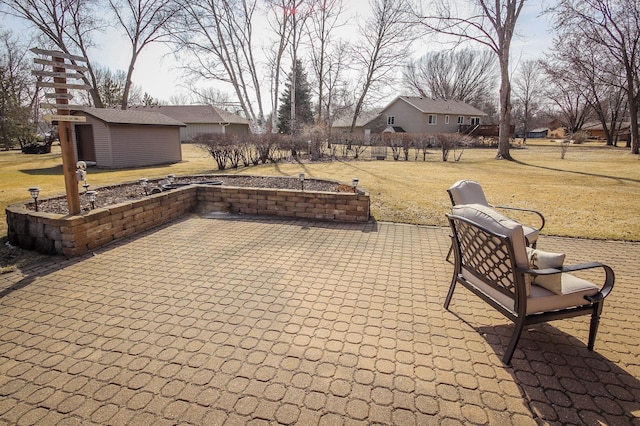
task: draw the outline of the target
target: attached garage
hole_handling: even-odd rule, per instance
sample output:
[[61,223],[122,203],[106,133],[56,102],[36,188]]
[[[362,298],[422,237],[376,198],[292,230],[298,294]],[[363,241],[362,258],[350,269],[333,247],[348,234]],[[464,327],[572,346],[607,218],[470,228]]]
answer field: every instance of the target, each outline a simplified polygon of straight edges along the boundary
[[113,168],[120,168],[137,167],[173,163],[182,161],[180,141],[180,129],[184,124],[160,113],[141,111],[89,108],[78,111],[74,111],[74,115],[86,116],[86,123],[75,123],[73,135],[78,160],[95,162],[98,167]]

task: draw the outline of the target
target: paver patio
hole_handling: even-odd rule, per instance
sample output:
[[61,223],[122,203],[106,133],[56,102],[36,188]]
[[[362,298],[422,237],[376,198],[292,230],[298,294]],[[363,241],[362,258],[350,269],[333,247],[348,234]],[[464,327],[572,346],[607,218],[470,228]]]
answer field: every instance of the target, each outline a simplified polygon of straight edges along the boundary
[[0,424],[129,424],[133,425],[194,424],[406,425],[455,424],[640,424],[640,274],[637,261],[640,243],[594,241],[542,236],[538,246],[544,250],[568,252],[567,263],[600,260],[614,267],[617,277],[614,293],[607,299],[594,352],[586,351],[588,319],[580,318],[535,326],[524,332],[510,368],[499,360],[513,327],[504,318],[462,288],[457,289],[450,313],[441,307],[451,278],[452,266],[444,260],[450,244],[447,229],[383,223],[359,225],[247,218],[209,218],[190,216],[83,257],[53,262],[0,276]]

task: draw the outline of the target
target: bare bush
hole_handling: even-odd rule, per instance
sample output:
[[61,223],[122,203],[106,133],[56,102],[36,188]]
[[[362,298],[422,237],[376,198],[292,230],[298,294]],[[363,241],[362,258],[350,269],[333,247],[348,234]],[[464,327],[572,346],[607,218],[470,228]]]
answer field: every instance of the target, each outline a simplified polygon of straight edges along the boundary
[[573,134],[572,140],[574,144],[582,144],[584,143],[588,140],[589,136],[585,131],[580,131]]
[[213,157],[217,164],[218,170],[225,170],[229,159],[229,152],[230,144],[227,135],[221,134],[198,134],[193,140],[193,142],[201,146]]
[[444,162],[448,161],[449,155],[453,150],[454,156],[454,161],[459,162],[464,152],[465,147],[472,146],[474,142],[473,138],[467,135],[455,133],[442,133],[437,135],[436,136],[436,142],[440,145],[442,153],[442,161]]

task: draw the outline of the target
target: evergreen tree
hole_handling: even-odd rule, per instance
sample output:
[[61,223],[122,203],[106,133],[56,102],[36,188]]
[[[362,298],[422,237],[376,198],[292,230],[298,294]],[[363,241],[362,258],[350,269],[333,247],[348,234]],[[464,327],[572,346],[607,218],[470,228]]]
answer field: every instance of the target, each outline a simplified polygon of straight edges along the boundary
[[312,124],[314,120],[311,101],[311,88],[307,79],[307,75],[303,69],[301,61],[297,60],[293,71],[295,72],[295,121],[293,129],[291,123],[291,88],[293,84],[292,73],[289,74],[287,82],[285,86],[285,90],[280,99],[280,105],[278,109],[278,128],[280,133],[289,134],[296,134],[305,125]]

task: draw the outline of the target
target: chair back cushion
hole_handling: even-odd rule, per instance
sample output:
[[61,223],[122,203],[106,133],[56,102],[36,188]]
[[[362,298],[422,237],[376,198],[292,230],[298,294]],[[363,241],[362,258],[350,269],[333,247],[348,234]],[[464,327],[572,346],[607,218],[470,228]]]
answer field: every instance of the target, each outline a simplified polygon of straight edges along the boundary
[[489,205],[482,188],[480,184],[477,182],[469,180],[460,180],[451,186],[448,191],[450,195],[453,205],[470,204],[480,204],[485,206]]

